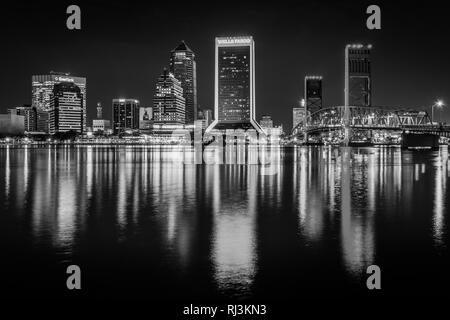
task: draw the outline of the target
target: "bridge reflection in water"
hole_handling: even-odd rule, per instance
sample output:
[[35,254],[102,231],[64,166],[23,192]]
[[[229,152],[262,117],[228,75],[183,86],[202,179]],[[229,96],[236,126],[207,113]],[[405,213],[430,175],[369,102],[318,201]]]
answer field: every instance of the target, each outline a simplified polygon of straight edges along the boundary
[[[269,164],[223,164],[199,165],[183,163],[193,150],[162,147],[116,147],[12,148],[0,148],[0,200],[3,205],[0,221],[0,247],[8,253],[8,264],[2,265],[2,271],[10,275],[3,285],[13,293],[46,296],[63,294],[55,268],[76,261],[89,268],[89,283],[85,295],[120,298],[146,295],[150,286],[160,299],[179,298],[213,298],[236,297],[296,298],[300,289],[311,294],[365,292],[365,269],[372,264],[379,264],[388,271],[383,281],[392,280],[387,291],[404,293],[417,288],[432,290],[449,283],[448,266],[448,148],[441,148],[438,152],[416,153],[393,148],[359,148],[303,147],[278,149],[280,161],[270,171],[263,171]],[[411,260],[428,262],[418,270],[405,269],[404,263]],[[29,271],[29,265],[33,265],[32,276],[22,283],[15,276]],[[419,279],[411,285],[406,280],[409,276]],[[14,241],[14,250],[6,248]]]

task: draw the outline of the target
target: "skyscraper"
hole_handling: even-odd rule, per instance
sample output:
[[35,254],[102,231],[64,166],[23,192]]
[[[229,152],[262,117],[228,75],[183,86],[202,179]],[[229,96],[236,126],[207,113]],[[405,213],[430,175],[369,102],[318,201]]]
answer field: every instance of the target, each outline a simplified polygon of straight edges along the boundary
[[345,51],[345,106],[371,106],[371,89],[372,85],[371,80],[371,70],[370,53],[373,45],[352,44],[346,46]]
[[50,110],[51,97],[55,85],[64,82],[71,82],[79,87],[83,98],[83,131],[86,131],[86,117],[87,95],[86,78],[80,77],[70,76],[70,73],[51,72],[46,75],[32,75],[32,107],[36,107],[41,122],[40,129],[46,129],[42,124],[46,117],[44,113],[48,113]]
[[53,91],[51,95],[49,117],[49,134],[61,133],[70,131],[74,131],[78,133],[83,133],[85,128],[84,119],[84,99],[80,88],[72,82],[62,82],[54,85]]
[[112,106],[113,110],[113,130],[114,134],[118,134],[127,131],[139,130],[139,114],[140,104],[138,100],[134,99],[113,99]]
[[175,49],[171,51],[169,70],[180,83],[183,90],[183,96],[185,100],[185,123],[192,124],[197,118],[197,89],[196,68],[195,53],[188,47],[183,40]]
[[181,82],[177,78],[165,68],[163,72],[157,81],[155,93],[153,101],[153,118],[155,124],[186,124],[185,109],[185,99],[183,96],[183,90],[181,86]]
[[304,97],[306,105],[306,112],[311,114],[323,108],[322,91],[322,76],[306,76],[304,82],[304,91],[305,97]]
[[255,119],[255,57],[254,42],[251,36],[243,37],[217,37],[215,41],[215,121],[207,128],[207,132],[213,129],[223,130],[228,129],[247,129],[254,128],[259,132],[263,132]]

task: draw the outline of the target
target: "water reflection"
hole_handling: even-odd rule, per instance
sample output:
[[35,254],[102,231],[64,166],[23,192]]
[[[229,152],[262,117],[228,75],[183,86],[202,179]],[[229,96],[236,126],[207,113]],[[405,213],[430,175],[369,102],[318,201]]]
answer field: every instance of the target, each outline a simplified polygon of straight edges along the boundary
[[443,149],[439,151],[439,154],[436,160],[435,186],[433,208],[433,237],[437,246],[440,247],[445,247],[444,230],[446,203],[446,189],[448,174],[448,149]]
[[[298,208],[299,217],[300,233],[304,235],[310,241],[321,239],[323,228],[324,212],[325,199],[330,190],[327,186],[330,182],[327,178],[327,167],[323,165],[321,154],[314,149],[309,151],[306,149],[297,148],[295,154],[296,166],[294,172],[294,189],[297,196],[297,203],[294,202],[294,206]],[[334,176],[332,183],[334,187]],[[330,195],[331,199],[334,196]]]
[[[265,165],[257,164],[258,154],[232,147],[223,156],[223,164],[194,164],[194,152],[188,147],[86,147],[16,148],[0,148],[0,200],[3,205],[0,228],[4,240],[8,233],[8,226],[21,226],[21,239],[30,239],[31,245],[45,248],[49,253],[62,252],[67,262],[77,249],[81,255],[89,250],[110,251],[112,255],[120,253],[109,248],[124,246],[143,260],[147,258],[156,266],[168,266],[187,279],[194,276],[213,284],[218,292],[237,297],[250,297],[257,283],[258,274],[267,270],[273,255],[297,254],[301,258],[285,256],[286,261],[303,258],[305,248],[313,248],[318,256],[339,255],[340,259],[333,267],[339,269],[342,264],[348,276],[359,280],[368,266],[377,262],[388,249],[386,243],[395,244],[397,240],[418,241],[426,247],[428,237],[433,246],[422,251],[448,248],[448,225],[447,221],[449,164],[447,147],[432,153],[403,152],[396,148],[337,148],[301,147],[272,150],[271,157],[277,161]],[[281,234],[272,231],[281,226]]]
[[218,171],[218,166],[209,169],[214,171],[215,190],[213,195],[215,206],[213,212],[214,219],[212,257],[214,266],[215,278],[220,290],[231,291],[237,296],[248,295],[255,274],[256,256],[255,243],[256,201],[258,166],[231,165],[226,167],[223,171]]
[[[352,154],[352,149],[348,148],[343,148],[340,158],[341,172],[341,227],[342,247],[344,263],[349,271],[355,274],[360,274],[366,268],[373,263],[375,247],[374,246],[373,207],[371,208],[373,204],[373,196],[369,193],[374,190],[373,184],[377,184],[373,172],[369,174],[371,170],[370,164],[368,170],[361,170],[366,164],[368,155],[358,153]],[[369,205],[365,208],[361,208],[364,202]],[[368,194],[364,194],[364,190],[368,190]],[[367,180],[372,178],[373,181]]]

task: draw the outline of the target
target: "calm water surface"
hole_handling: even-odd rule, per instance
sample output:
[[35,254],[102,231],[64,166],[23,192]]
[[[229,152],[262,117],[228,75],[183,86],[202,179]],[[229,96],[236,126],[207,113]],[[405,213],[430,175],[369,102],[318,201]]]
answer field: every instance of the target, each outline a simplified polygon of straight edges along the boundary
[[0,240],[2,287],[14,297],[63,297],[71,295],[65,287],[67,265],[76,264],[82,268],[83,289],[77,296],[92,298],[151,298],[160,300],[295,299],[302,297],[369,294],[366,288],[366,268],[374,263],[382,269],[382,295],[442,294],[450,286],[449,233],[449,170],[448,147],[432,152],[408,152],[395,148],[340,148],[302,147],[281,149],[280,160],[271,174],[264,174],[264,166],[231,164],[213,165],[183,164],[180,150],[158,147],[85,147],[16,148],[0,147]]

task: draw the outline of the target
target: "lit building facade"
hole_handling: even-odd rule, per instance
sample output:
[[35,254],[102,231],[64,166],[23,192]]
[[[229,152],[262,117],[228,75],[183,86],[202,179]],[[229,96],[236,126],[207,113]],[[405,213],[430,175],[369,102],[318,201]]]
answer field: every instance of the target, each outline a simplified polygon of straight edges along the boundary
[[103,119],[103,110],[102,103],[98,101],[96,110],[97,114],[96,116],[97,118],[92,120],[92,132],[100,132],[108,134],[110,134],[112,130],[111,129],[111,121],[106,119]]
[[113,99],[112,105],[113,121],[113,133],[117,134],[129,131],[139,130],[139,116],[140,102],[135,99]]
[[263,115],[259,123],[262,128],[265,129],[269,129],[273,128],[273,121],[271,117],[272,116],[267,115]]
[[245,37],[217,37],[215,41],[215,118],[212,124],[208,127],[207,131],[214,129],[224,130],[229,129],[255,129],[259,132],[263,132],[255,119],[255,46],[253,38],[250,35]]
[[345,106],[371,106],[371,92],[372,88],[371,77],[371,67],[370,54],[372,49],[372,45],[352,44],[346,46],[345,51]]
[[37,130],[37,110],[36,108],[31,106],[32,105],[24,105],[24,106],[13,108],[15,109],[10,109],[9,108],[8,113],[17,115],[24,116],[24,130],[27,132],[36,132]]
[[157,80],[155,93],[153,101],[153,119],[155,124],[186,124],[185,107],[185,100],[183,96],[183,90],[181,86],[181,82],[171,73],[166,69],[164,69],[163,73]]
[[295,129],[300,123],[304,122],[304,121],[306,117],[306,111],[305,107],[295,107],[291,110],[293,110],[293,129]]
[[197,85],[195,53],[188,47],[183,40],[171,53],[170,59],[169,70],[178,81],[179,79],[183,92],[183,96],[185,100],[185,124],[193,124],[197,117]]
[[85,117],[84,114],[85,109],[84,106],[84,99],[80,88],[72,82],[62,82],[54,85],[53,91],[50,102],[49,121],[49,133],[51,134],[62,133],[72,131],[79,133],[83,133],[86,126],[84,122]]
[[304,84],[305,104],[307,114],[311,114],[322,109],[323,105],[322,92],[322,76],[306,76],[304,80]]
[[95,132],[101,132],[106,133],[111,129],[111,125],[110,120],[100,119],[94,119],[92,125],[92,131]]
[[[70,73],[50,72],[50,74],[44,75],[32,75],[32,107],[35,107],[40,114],[41,114],[40,119],[41,124],[48,116],[43,115],[43,111],[49,113],[53,90],[55,85],[64,82],[71,82],[80,88],[81,93],[83,96],[83,131],[86,131],[86,117],[87,95],[87,89],[86,78],[71,76]],[[44,129],[45,132],[49,132],[47,128],[45,131],[45,126],[41,126],[40,129]]]

